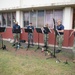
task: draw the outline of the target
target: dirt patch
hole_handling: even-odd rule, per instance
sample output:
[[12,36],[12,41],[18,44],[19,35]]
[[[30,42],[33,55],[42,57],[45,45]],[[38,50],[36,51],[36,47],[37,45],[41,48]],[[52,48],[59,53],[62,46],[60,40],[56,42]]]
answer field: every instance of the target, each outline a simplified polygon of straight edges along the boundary
[[[28,51],[26,47],[24,47],[24,43],[21,48],[17,49],[16,48],[12,47],[12,44],[8,42],[5,42],[8,51],[10,51],[10,52],[15,52],[16,55],[24,55],[24,56],[34,56],[38,58],[41,58],[41,59],[46,59],[46,58],[52,57],[50,52],[47,51],[44,51],[42,52],[42,46],[41,49],[37,49],[37,46],[33,46],[33,47],[28,48]],[[73,54],[71,49],[65,49],[63,48],[62,52],[59,53],[55,53],[55,55],[57,59],[60,59],[61,61],[66,61],[67,59],[68,61],[72,61],[72,56]],[[53,52],[52,53],[54,53],[54,48],[53,47],[49,47],[48,50]],[[37,49],[37,50],[36,49]],[[36,51],[35,50],[36,50]]]

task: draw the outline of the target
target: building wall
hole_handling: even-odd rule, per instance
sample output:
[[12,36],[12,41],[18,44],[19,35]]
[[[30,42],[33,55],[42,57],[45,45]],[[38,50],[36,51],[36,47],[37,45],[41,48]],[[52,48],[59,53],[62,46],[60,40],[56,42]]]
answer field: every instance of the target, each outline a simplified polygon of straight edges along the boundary
[[[68,38],[72,30],[71,31],[72,27],[73,15],[73,8],[71,7],[72,3],[74,5],[75,4],[75,0],[0,0],[0,4],[1,2],[0,7],[0,12],[6,12],[7,10],[7,12],[11,11],[15,11],[16,13],[16,19],[21,27],[22,28],[21,39],[26,40],[27,40],[27,33],[25,33],[23,26],[23,11],[29,11],[33,9],[40,10],[40,7],[42,9],[43,7],[44,10],[49,9],[53,9],[53,10],[58,8],[59,10],[60,6],[62,8],[63,6],[63,20],[62,24],[63,24],[65,28],[64,35],[64,39],[63,46],[67,46],[66,47],[74,45],[73,44],[73,37],[74,39],[73,35],[69,40]],[[6,27],[6,32],[3,33],[3,38],[7,39],[12,38],[13,38],[12,30],[11,26],[10,28]],[[53,45],[54,44],[55,34],[54,36],[54,32],[52,29],[52,33],[49,34],[49,44]],[[37,43],[38,41],[38,35],[35,29],[34,34],[34,42]],[[40,40],[39,39],[40,43],[43,43],[43,34],[40,34],[40,38],[39,36]],[[69,7],[66,5],[71,5]]]
[[[73,46],[73,42],[74,36],[72,34],[71,38],[69,38],[70,34],[71,34],[72,30],[65,30],[64,33],[64,37],[63,46],[66,47],[72,47]],[[3,32],[2,35],[4,39],[13,39],[12,28],[6,28],[6,32]],[[54,45],[55,35],[54,34],[54,30],[52,30],[52,33],[49,33],[49,37],[48,41],[49,45]],[[28,40],[28,34],[24,32],[26,31],[22,28],[21,39],[22,40],[26,40],[27,43]],[[34,30],[34,43],[38,43],[38,32],[37,34],[36,30]],[[42,44],[43,44],[44,41],[42,40],[44,39],[43,34],[39,34],[39,43]]]
[[[0,7],[0,11],[6,11],[7,9],[7,13],[8,12],[12,10],[15,10],[16,12],[16,16],[17,14],[16,19],[19,23],[21,26],[22,27],[23,27],[22,18],[22,11],[21,13],[20,9],[24,11],[29,11],[33,9],[39,10],[41,8],[42,9],[43,7],[43,11],[45,9],[54,9],[62,7],[62,4],[64,6],[63,13],[63,25],[65,25],[65,29],[72,29],[72,25],[73,13],[73,8],[70,7],[72,6],[67,7],[67,5],[75,4],[75,1],[73,0],[30,0],[32,1],[28,0],[11,0],[13,1],[7,0],[0,0],[0,4],[1,2]],[[57,6],[59,7],[56,7]],[[28,8],[30,9],[27,9]],[[17,9],[19,10],[16,10]],[[69,16],[66,16],[67,15]]]
[[66,30],[68,30],[72,29],[73,19],[73,8],[69,7],[65,7],[63,10],[63,25],[64,25]]
[[20,0],[0,0],[0,10],[7,10],[14,9],[20,7]]
[[0,0],[0,10],[9,10],[13,9],[26,8],[36,7],[45,6],[54,6],[55,4],[55,6],[59,5],[63,5],[74,4],[75,0]]
[[57,4],[61,3],[62,4],[64,2],[70,2],[70,0],[30,0],[32,1],[28,0],[22,0],[21,3],[22,8],[24,6],[28,7],[32,7],[36,6],[34,7],[41,6],[53,5],[53,2],[55,4],[59,3]]

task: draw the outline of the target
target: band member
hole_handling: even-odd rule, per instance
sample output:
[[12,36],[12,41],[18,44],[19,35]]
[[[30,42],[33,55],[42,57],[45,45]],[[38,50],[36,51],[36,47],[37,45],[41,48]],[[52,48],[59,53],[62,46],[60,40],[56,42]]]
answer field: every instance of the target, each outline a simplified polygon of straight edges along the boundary
[[56,39],[58,47],[58,50],[56,50],[56,53],[59,53],[62,49],[62,45],[64,38],[64,27],[61,23],[61,20],[57,20],[57,26],[56,26],[58,34],[57,33]]
[[73,34],[74,36],[73,46],[73,50],[72,48],[73,52],[73,62],[75,62],[75,28],[74,28],[70,35],[70,38]]
[[19,25],[18,26],[18,22],[14,22],[16,23],[13,25],[12,31],[14,39],[13,46],[15,46],[17,40],[17,43],[21,44],[20,43],[20,37],[21,29]]
[[27,26],[27,29],[32,29],[32,32],[29,32],[28,35],[28,40],[29,46],[31,41],[32,45],[33,46],[34,46],[33,41],[33,36],[34,26],[32,26],[32,23],[29,23],[29,26]]
[[[51,29],[49,27],[48,24],[45,25],[45,28],[44,27],[42,27],[42,32],[44,34],[44,47],[47,47],[48,43],[49,34],[48,33],[51,31],[49,29]],[[46,30],[48,28],[48,30]],[[49,31],[48,30],[49,30]]]

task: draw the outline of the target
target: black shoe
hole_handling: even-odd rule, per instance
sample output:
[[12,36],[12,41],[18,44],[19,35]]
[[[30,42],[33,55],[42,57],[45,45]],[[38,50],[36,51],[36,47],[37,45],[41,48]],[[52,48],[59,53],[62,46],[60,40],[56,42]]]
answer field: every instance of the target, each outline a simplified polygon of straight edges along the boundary
[[46,48],[49,48],[47,45]]
[[11,45],[14,46],[15,46],[15,44]]
[[56,50],[55,53],[60,53],[62,51],[60,50]]
[[45,46],[42,47],[47,48],[49,47],[45,45]]
[[19,46],[21,46],[21,43],[19,43]]
[[42,46],[45,47],[46,47],[46,45]]
[[34,46],[34,44],[31,45]]

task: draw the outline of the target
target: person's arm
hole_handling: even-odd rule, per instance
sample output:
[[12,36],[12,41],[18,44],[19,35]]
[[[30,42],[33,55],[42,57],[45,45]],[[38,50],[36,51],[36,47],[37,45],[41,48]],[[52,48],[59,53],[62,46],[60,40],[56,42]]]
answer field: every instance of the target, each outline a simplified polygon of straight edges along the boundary
[[58,30],[58,32],[64,32],[64,30]]
[[69,38],[71,37],[74,32],[74,30],[73,30],[70,35]]
[[64,33],[64,26],[62,24],[61,30],[58,30],[58,32],[60,32]]
[[44,28],[43,27],[41,28],[43,35],[44,33]]
[[50,32],[51,34],[52,32],[50,27],[49,26],[48,28]]
[[21,32],[21,27],[19,26],[20,34]]

